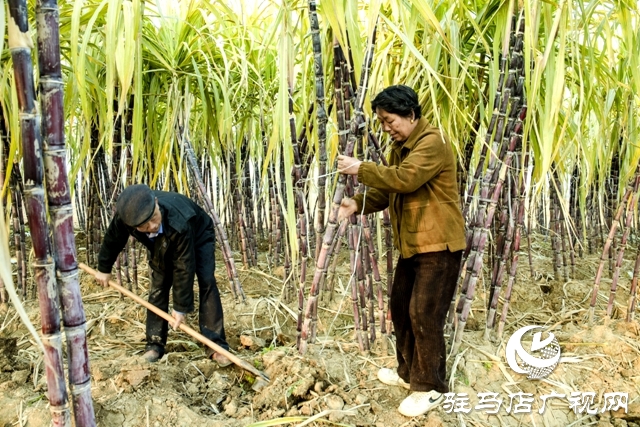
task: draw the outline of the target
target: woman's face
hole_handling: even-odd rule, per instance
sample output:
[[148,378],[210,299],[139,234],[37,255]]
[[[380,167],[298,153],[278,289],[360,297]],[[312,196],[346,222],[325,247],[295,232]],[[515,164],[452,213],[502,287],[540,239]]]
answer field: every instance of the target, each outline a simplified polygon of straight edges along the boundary
[[376,108],[376,114],[382,126],[382,130],[390,135],[393,140],[397,142],[402,142],[407,140],[409,136],[417,125],[417,121],[413,120],[412,123],[412,117],[405,117],[392,113],[390,113],[380,108]]

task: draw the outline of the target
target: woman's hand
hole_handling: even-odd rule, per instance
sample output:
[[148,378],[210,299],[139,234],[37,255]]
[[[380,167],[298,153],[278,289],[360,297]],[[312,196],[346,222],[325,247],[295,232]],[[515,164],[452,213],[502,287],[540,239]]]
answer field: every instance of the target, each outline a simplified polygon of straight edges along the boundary
[[344,197],[341,202],[338,213],[338,217],[337,219],[339,223],[344,219],[349,217],[357,211],[357,206],[356,202],[352,199]]
[[360,165],[362,162],[355,158],[347,156],[342,155],[338,155],[337,162],[338,172],[349,175],[357,175]]

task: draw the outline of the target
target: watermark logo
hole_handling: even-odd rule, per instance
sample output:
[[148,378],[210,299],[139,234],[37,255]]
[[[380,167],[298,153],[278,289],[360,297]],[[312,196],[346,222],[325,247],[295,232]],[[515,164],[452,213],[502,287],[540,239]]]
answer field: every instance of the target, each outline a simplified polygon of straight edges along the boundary
[[[530,331],[541,327],[533,325],[534,326],[526,326],[517,330],[510,338],[507,343],[506,350],[506,358],[511,369],[518,373],[527,374],[527,378],[532,379],[541,379],[547,377],[557,365],[561,354],[559,343],[553,333],[549,333],[547,339],[541,340],[541,332],[535,332],[531,346],[530,351],[525,350],[522,343],[522,339],[525,334]],[[522,360],[522,367],[517,360],[516,355]]]

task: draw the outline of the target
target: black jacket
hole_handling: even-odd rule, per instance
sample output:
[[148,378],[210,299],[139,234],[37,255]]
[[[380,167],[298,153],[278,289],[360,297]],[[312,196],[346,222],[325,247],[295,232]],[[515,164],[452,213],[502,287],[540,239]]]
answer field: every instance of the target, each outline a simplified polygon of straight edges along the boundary
[[116,214],[112,220],[105,234],[98,257],[98,271],[109,274],[119,254],[125,246],[130,235],[134,236],[137,240],[149,249],[149,266],[161,276],[172,275],[173,297],[174,309],[181,312],[192,312],[194,307],[193,285],[196,268],[195,248],[215,241],[213,222],[207,213],[189,198],[175,192],[154,191],[162,216],[163,233],[156,237],[154,241],[150,240],[146,234],[128,226]]

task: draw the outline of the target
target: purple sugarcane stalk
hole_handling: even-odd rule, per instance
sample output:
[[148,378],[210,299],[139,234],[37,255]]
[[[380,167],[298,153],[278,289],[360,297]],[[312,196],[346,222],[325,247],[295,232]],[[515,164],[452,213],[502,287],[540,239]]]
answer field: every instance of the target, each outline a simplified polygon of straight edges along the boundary
[[59,33],[59,12],[56,0],[38,0],[36,6],[41,103],[44,144],[44,164],[46,176],[46,190],[50,214],[52,214],[54,253],[65,334],[67,339],[69,386],[72,395],[75,425],[88,427],[96,425],[95,417],[91,395],[91,380],[86,332],[86,320],[80,288],[78,266],[73,223],[73,212],[71,194],[71,188],[67,174],[67,161],[64,130],[63,87],[60,60]]
[[[393,243],[392,239],[390,218],[388,209],[383,210],[383,227],[385,234],[386,260],[387,274],[387,297],[390,297],[393,285],[393,276],[394,272],[393,263]],[[387,298],[388,301],[385,325],[386,323],[386,332],[389,336],[392,332],[391,313],[389,302],[389,298]]]
[[318,195],[316,221],[315,225],[316,237],[316,253],[322,242],[322,236],[325,231],[326,189],[327,154],[326,149],[326,137],[327,115],[325,107],[324,71],[322,59],[322,49],[318,19],[315,0],[309,0],[309,12],[310,26],[314,56],[314,64],[315,84],[316,92],[315,96],[316,102],[316,115],[318,123],[317,131],[318,137]]
[[638,276],[640,272],[640,250],[636,256],[636,260],[634,268],[632,281],[631,285],[627,311],[626,321],[629,322],[633,321],[635,312],[637,294]]
[[638,179],[635,184],[633,194],[626,208],[625,221],[625,227],[623,235],[621,239],[620,246],[617,255],[608,303],[606,312],[608,317],[611,317],[616,293],[619,276],[628,237],[631,230],[631,225],[635,208],[637,203],[638,195]]
[[[489,331],[494,328],[495,320],[495,316],[499,299],[504,274],[507,268],[507,259],[510,257],[511,253],[512,242],[515,230],[514,222],[514,218],[509,216],[507,212],[503,213],[504,219],[507,223],[504,235],[504,244],[499,262],[496,268],[495,276],[492,283],[492,295],[489,306],[489,311],[487,317],[485,331],[485,339],[489,339]],[[517,213],[517,200],[514,199],[512,204],[513,206],[512,212]],[[508,201],[505,201],[505,210],[509,208],[507,205]]]
[[[322,247],[316,261],[316,268],[313,281],[309,293],[310,296],[307,302],[307,306],[305,312],[305,319],[302,328],[299,350],[301,354],[305,354],[307,346],[307,341],[315,336],[315,330],[316,324],[313,320],[314,315],[317,311],[317,296],[319,291],[321,278],[326,275],[327,258],[330,257],[328,250],[331,245],[337,229],[337,215],[344,193],[346,181],[346,175],[340,174],[338,180],[329,215],[327,229],[323,238]],[[361,83],[356,100],[356,113],[351,122],[351,128],[350,133],[353,139],[353,143],[349,142],[345,154],[350,156],[353,152],[353,145],[356,133],[362,130],[365,122],[362,111],[365,97],[372,60],[375,43],[375,27],[371,39],[370,48],[367,52],[363,66],[363,71],[361,75]],[[358,319],[357,318],[354,310],[354,320]]]
[[60,332],[60,303],[58,289],[55,279],[55,264],[51,256],[43,182],[42,148],[40,119],[35,102],[35,92],[31,54],[32,42],[29,32],[26,0],[9,0],[8,4],[9,8],[9,46],[13,62],[15,84],[20,114],[25,184],[24,193],[35,259],[34,264],[35,280],[38,290],[44,350],[45,370],[52,423],[55,426],[70,426],[71,422],[63,364],[62,343]]
[[240,283],[231,250],[227,234],[221,224],[220,219],[209,196],[204,185],[194,152],[189,141],[185,135],[182,139],[184,146],[189,169],[194,177],[202,201],[208,214],[213,220],[217,239],[220,244],[227,273],[229,280],[229,286],[236,301],[240,295],[243,302],[247,299]]
[[305,212],[305,204],[302,164],[302,160],[297,135],[293,99],[293,90],[292,83],[290,80],[288,92],[289,96],[288,102],[290,133],[294,162],[292,173],[292,183],[295,190],[295,205],[298,219],[296,223],[299,251],[299,267],[298,296],[297,342],[300,345],[303,320],[304,302],[304,296],[306,277],[306,270],[308,255],[307,222]]
[[[477,221],[482,223],[482,227],[478,227],[474,233],[474,242],[477,237],[477,249],[474,256],[469,257],[467,261],[467,274],[464,281],[467,282],[465,298],[461,298],[462,308],[459,317],[455,335],[452,353],[456,354],[460,346],[464,328],[470,311],[476,284],[482,268],[482,261],[488,237],[488,230],[491,224],[497,203],[500,196],[506,175],[514,157],[514,151],[521,141],[521,136],[517,134],[513,134],[510,141],[510,145],[505,158],[501,166],[498,182],[493,187],[493,192],[490,200],[486,207],[486,215]],[[521,120],[526,116],[526,107],[521,110]],[[482,208],[478,212],[485,212]]]
[[[347,229],[348,223],[347,221],[343,221],[338,230],[337,234],[332,243],[329,249],[329,254],[339,254],[342,245],[342,241]],[[336,273],[335,273],[339,259],[337,256],[333,258],[333,262],[331,266],[331,277],[328,283],[327,289],[328,297],[329,301],[333,300],[334,284]],[[326,271],[321,280],[321,284],[325,283],[326,277]],[[329,258],[327,258],[327,262],[329,262]]]
[[11,211],[14,233],[14,239],[17,267],[17,285],[21,292],[23,299],[27,299],[26,261],[24,256],[25,252],[25,232],[21,206],[23,197],[18,186],[13,183],[14,179],[12,171],[12,176],[10,180],[12,203]]
[[[516,218],[516,228],[513,243],[511,263],[508,282],[505,290],[505,294],[503,306],[497,332],[497,336],[501,338],[505,323],[513,287],[515,285],[516,275],[519,257],[520,243],[524,220],[525,203],[524,196],[528,183],[526,180],[526,174],[519,180],[521,182],[516,209],[514,209],[514,214]],[[529,156],[525,152],[524,166],[523,170],[527,169]]]
[[500,98],[502,94],[502,87],[504,80],[507,62],[507,58],[505,55],[500,62],[500,74],[494,102],[494,108],[485,137],[485,140],[480,153],[472,182],[467,194],[467,196],[464,204],[463,217],[467,218],[470,208],[473,195],[482,175],[483,167],[486,157],[487,150],[493,138],[494,132],[500,113],[498,107],[500,104]]
[[[367,251],[362,253],[365,257],[367,288],[367,293],[369,300],[370,309],[369,316],[369,323],[371,327],[370,336],[370,340],[372,343],[375,339],[374,302],[374,286],[377,290],[382,288],[378,264],[378,259],[374,244],[368,219],[364,214],[361,218],[363,229],[364,244],[363,247]],[[384,315],[382,310],[379,314],[381,329],[383,333],[385,329],[384,322]],[[379,307],[380,311],[383,308]]]
[[638,167],[635,174],[633,184],[629,183],[626,188],[625,192],[619,205],[614,218],[604,246],[594,283],[590,305],[589,322],[591,323],[593,320],[600,282],[604,268],[604,266],[608,258],[607,254],[608,254],[616,232],[619,225],[621,216],[631,195],[635,192],[634,189],[637,189],[640,181],[640,167]]

